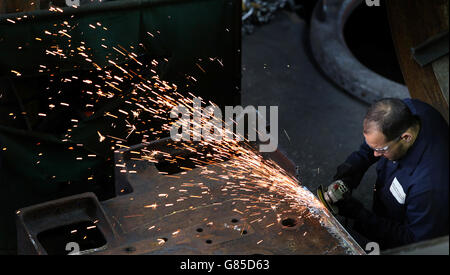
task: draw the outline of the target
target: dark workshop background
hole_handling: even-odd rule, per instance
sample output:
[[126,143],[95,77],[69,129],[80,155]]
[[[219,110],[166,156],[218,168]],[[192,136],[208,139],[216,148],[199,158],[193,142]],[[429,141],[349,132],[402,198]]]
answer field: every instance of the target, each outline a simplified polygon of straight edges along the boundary
[[[251,26],[243,25],[241,56],[241,81],[240,100],[242,106],[278,106],[279,114],[278,128],[279,148],[299,169],[299,181],[314,194],[319,185],[328,186],[331,182],[337,166],[343,162],[349,154],[358,149],[363,140],[362,129],[362,121],[369,106],[368,102],[343,89],[330,79],[315,60],[310,40],[311,20],[318,0],[294,0],[285,2],[290,4],[278,9],[265,23],[254,22]],[[343,31],[345,42],[351,52],[359,62],[376,73],[399,84],[405,85],[397,60],[390,32],[387,13],[385,7],[373,8],[361,5],[350,15]],[[376,178],[375,167],[371,167],[364,177],[360,186],[353,194],[370,210],[372,202],[372,189]],[[222,95],[225,101],[231,98]]]

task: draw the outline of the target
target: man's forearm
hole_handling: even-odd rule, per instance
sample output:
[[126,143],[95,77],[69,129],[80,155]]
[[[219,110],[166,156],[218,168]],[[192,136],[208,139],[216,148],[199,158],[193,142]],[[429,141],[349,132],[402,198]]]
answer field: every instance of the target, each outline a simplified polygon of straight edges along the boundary
[[349,165],[351,168],[348,169],[347,175],[342,176],[343,180],[347,179],[347,183],[349,188],[354,189],[358,187],[362,178],[372,164],[379,160],[379,157],[374,157],[373,152],[365,142],[360,146],[360,150],[354,152],[346,159],[345,164]]

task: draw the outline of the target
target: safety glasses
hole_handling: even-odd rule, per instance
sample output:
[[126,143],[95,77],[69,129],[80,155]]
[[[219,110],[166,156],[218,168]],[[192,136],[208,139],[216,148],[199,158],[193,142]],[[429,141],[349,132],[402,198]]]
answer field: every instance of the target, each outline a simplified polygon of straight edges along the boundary
[[392,141],[392,143],[382,148],[370,148],[374,151],[378,153],[386,153],[391,147],[391,146],[400,140],[401,140],[401,136],[398,137]]

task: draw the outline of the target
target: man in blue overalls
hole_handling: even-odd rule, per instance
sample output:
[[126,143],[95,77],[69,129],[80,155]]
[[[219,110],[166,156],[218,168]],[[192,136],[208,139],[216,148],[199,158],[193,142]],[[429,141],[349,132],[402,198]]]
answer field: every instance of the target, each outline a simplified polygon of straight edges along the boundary
[[400,246],[449,234],[449,166],[448,125],[441,115],[433,108],[427,104],[415,99],[383,99],[373,104],[368,111],[363,124],[365,142],[361,145],[359,150],[351,154],[347,159],[344,164],[340,165],[334,179],[342,179],[350,189],[356,188],[364,174],[371,165],[377,162],[377,179],[374,190],[373,211],[366,210],[361,203],[352,197],[337,203],[339,214],[355,221],[353,229],[369,240],[377,242],[381,249],[385,249]]

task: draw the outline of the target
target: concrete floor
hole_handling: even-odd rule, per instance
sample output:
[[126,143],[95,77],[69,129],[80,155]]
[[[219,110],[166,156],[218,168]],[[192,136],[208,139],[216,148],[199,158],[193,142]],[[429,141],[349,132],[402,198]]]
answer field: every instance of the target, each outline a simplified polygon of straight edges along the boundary
[[[278,13],[273,21],[266,25],[257,27],[252,35],[243,35],[242,64],[243,75],[242,84],[242,106],[279,106],[279,148],[293,161],[299,166],[301,183],[314,193],[320,184],[328,186],[336,172],[336,167],[343,162],[350,153],[358,149],[363,140],[362,129],[362,121],[367,109],[368,105],[350,96],[332,83],[320,72],[308,50],[308,24],[295,14],[282,11]],[[360,186],[352,195],[357,198],[370,210],[372,202],[372,188],[376,178],[375,170],[372,166],[364,177]]]

